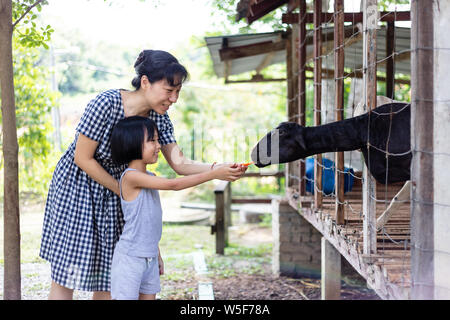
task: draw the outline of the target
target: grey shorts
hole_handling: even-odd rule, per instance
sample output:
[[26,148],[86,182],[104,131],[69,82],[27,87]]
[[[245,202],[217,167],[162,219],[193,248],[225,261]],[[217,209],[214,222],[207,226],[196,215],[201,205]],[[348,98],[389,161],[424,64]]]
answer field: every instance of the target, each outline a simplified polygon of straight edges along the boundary
[[149,258],[130,256],[118,250],[115,250],[112,261],[111,272],[111,298],[117,300],[137,300],[139,297],[139,293],[146,294],[155,294],[161,291],[158,259],[157,257]]

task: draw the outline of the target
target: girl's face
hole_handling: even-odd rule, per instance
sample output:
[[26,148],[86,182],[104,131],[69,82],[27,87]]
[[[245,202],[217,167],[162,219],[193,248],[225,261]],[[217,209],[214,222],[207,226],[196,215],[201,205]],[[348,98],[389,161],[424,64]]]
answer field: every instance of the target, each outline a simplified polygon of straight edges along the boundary
[[146,98],[149,104],[153,110],[159,114],[164,115],[168,111],[170,106],[178,100],[179,94],[181,90],[182,84],[180,84],[177,86],[172,86],[168,83],[166,79],[162,79],[153,83],[148,82],[144,89]]
[[153,138],[154,139],[148,140],[148,135],[146,131],[145,134],[143,149],[142,154],[143,159],[146,164],[152,164],[157,162],[159,152],[161,148],[161,147],[158,141],[158,135],[156,131],[156,129]]

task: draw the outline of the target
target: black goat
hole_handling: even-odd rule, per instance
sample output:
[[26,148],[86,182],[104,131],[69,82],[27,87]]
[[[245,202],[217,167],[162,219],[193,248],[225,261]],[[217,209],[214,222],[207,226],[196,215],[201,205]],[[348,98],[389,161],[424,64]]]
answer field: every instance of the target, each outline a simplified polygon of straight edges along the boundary
[[252,151],[251,157],[257,167],[261,168],[271,164],[291,162],[312,155],[328,152],[347,151],[360,149],[363,154],[365,163],[373,177],[380,183],[404,182],[410,179],[410,167],[412,155],[410,148],[410,104],[400,103],[388,103],[380,106],[367,113],[351,118],[315,127],[304,127],[292,122],[283,122],[259,141]]

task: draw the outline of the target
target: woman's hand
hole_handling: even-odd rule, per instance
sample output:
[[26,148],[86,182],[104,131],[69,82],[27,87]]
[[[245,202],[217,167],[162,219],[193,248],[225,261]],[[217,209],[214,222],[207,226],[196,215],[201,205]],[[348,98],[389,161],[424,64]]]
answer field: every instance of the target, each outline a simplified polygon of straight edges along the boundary
[[118,181],[107,172],[97,161],[94,157],[95,152],[99,142],[92,140],[84,135],[80,133],[77,139],[74,156],[74,161],[76,165],[80,168],[95,181],[100,184],[107,188],[119,196],[120,194]]

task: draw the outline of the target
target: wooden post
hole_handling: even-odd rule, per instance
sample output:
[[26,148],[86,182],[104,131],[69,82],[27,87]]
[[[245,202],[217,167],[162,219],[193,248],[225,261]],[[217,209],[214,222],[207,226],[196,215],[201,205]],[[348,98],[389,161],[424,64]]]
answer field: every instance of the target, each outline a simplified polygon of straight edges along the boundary
[[434,289],[434,299],[439,300],[450,299],[450,270],[449,266],[450,246],[450,241],[448,227],[450,224],[450,199],[447,186],[450,179],[450,172],[448,169],[448,162],[450,158],[450,145],[448,141],[450,134],[450,114],[449,110],[450,92],[447,85],[450,81],[450,38],[447,33],[450,28],[450,3],[446,2],[444,7],[443,2],[433,2],[434,9],[433,25],[436,30],[434,33],[433,46],[434,50],[433,55],[433,60],[440,63],[434,63],[433,88],[434,86],[433,101],[434,122],[433,127],[433,149],[434,155],[433,170],[436,173],[433,178],[434,182],[433,195],[434,206],[433,210],[434,230],[434,254],[433,258],[434,276],[433,278],[436,285]]
[[[313,38],[314,46],[314,124],[317,126],[321,124],[321,96],[322,66],[322,43],[321,24],[322,0],[314,0],[314,34]],[[322,187],[322,154],[318,154],[315,156],[314,175],[314,198],[315,208],[320,209],[322,206],[323,196],[321,192],[323,188]]]
[[[306,126],[306,74],[305,70],[306,64],[306,7],[306,0],[300,0],[299,7],[300,16],[299,25],[299,37],[298,60],[299,73],[298,74],[298,110],[299,116],[298,123],[303,126]],[[300,162],[299,167],[299,175],[300,179],[299,192],[303,197],[306,193],[306,181],[304,178],[306,174],[306,164],[305,160]]]
[[221,181],[219,185],[214,189],[216,206],[215,219],[216,246],[216,253],[224,255],[224,249],[228,244],[228,235],[229,217],[231,210],[231,191],[230,182],[226,181]]
[[[286,46],[286,68],[287,90],[287,117],[288,121],[291,121],[292,116],[294,112],[294,92],[295,90],[293,84],[293,61],[292,57],[293,51],[292,29],[288,29],[287,33]],[[291,162],[286,164],[285,180],[286,188],[290,188],[294,185],[294,180],[290,177],[295,174],[294,170],[293,163]]]
[[324,237],[322,237],[321,248],[321,300],[340,300],[341,280],[341,256],[338,250]]
[[[363,13],[363,34],[364,44],[363,65],[364,73],[363,77],[364,81],[364,98],[366,111],[370,111],[376,107],[376,90],[377,86],[376,79],[376,63],[377,59],[376,52],[376,31],[378,20],[377,0],[364,0]],[[363,169],[363,238],[364,242],[363,247],[363,252],[365,255],[376,254],[376,181],[370,174],[366,166]],[[368,141],[371,133],[368,127]]]
[[[290,32],[286,49],[290,51],[290,55],[287,51],[287,57],[290,61],[288,73],[288,91],[289,95],[288,100],[288,106],[287,115],[288,121],[298,122],[298,77],[296,74],[299,67],[297,50],[298,50],[296,43],[297,43],[299,34],[298,29],[298,24],[293,24],[291,32]],[[293,177],[299,177],[299,164],[300,160],[286,163],[288,177],[286,179],[287,187],[295,189],[298,191],[299,185],[299,180]]]
[[[344,58],[344,0],[335,0],[334,7],[335,16],[334,17],[334,43],[335,51],[334,55],[335,59],[335,95],[336,121],[340,121],[344,119]],[[335,189],[336,193],[335,214],[335,219],[337,224],[344,224],[345,213],[344,200],[344,152],[337,152],[335,155],[336,170],[335,171]]]
[[394,99],[395,74],[395,70],[393,53],[395,52],[395,22],[387,22],[386,39],[386,56],[389,57],[386,62],[386,96],[389,98]]
[[16,122],[13,69],[12,44],[12,35],[13,31],[12,18],[12,0],[0,0],[0,84],[1,100],[2,122],[2,145],[4,169],[3,173],[4,189],[3,209],[4,229],[4,242],[3,246],[4,254],[4,284],[3,289],[4,291],[3,300],[21,300],[21,275],[20,252],[20,225],[19,202],[18,161],[18,147]]
[[434,213],[433,204],[434,200],[433,151],[434,89],[434,72],[434,54],[433,5],[429,1],[421,0],[412,1],[411,8],[412,27],[411,32],[411,47],[412,51],[411,58],[411,146],[413,153],[411,168],[412,189],[411,198],[411,299],[433,299],[434,295]]

